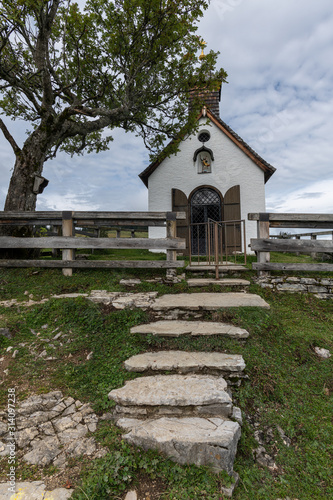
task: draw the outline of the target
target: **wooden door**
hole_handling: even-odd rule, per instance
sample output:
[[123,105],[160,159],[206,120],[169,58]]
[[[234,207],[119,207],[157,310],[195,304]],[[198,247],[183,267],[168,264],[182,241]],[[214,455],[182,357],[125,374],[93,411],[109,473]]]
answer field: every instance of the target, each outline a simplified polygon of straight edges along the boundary
[[189,238],[189,232],[188,209],[188,200],[184,192],[178,189],[172,189],[172,211],[179,212],[186,212],[186,220],[177,220],[177,237],[186,239],[186,249],[180,252],[184,255],[189,255],[189,246],[188,242]]
[[[238,221],[241,219],[240,200],[240,186],[236,185],[229,189],[226,193],[224,199],[224,221]],[[234,251],[241,251],[241,223],[234,225],[226,226],[225,237],[225,245],[227,249],[228,254]]]

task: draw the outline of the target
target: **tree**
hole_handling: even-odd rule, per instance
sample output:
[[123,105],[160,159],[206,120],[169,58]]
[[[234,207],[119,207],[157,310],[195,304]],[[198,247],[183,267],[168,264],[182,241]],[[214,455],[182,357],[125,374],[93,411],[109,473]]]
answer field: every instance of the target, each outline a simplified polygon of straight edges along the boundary
[[87,0],[83,9],[69,0],[3,0],[0,9],[0,106],[5,114],[13,119],[19,118],[31,125],[24,143],[21,148],[4,122],[0,118],[0,128],[11,145],[15,155],[15,162],[4,210],[34,211],[36,203],[34,184],[36,176],[41,176],[44,163],[62,150],[70,154],[106,150],[111,139],[110,130],[117,127],[140,134],[153,155],[158,153],[167,138],[174,139],[181,130],[185,134],[193,125],[186,112],[188,91],[194,88],[212,88],[227,76],[224,70],[215,68],[218,53],[211,51],[199,62],[196,54],[204,42],[196,35],[196,23],[207,7],[207,2],[202,0]]

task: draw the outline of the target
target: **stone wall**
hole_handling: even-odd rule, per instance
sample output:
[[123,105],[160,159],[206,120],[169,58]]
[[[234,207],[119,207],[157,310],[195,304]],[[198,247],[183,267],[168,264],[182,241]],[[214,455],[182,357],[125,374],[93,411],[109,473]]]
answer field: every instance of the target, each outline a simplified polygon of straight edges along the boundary
[[284,277],[269,277],[255,278],[255,280],[262,288],[266,288],[281,292],[302,293],[312,293],[317,297],[323,299],[333,298],[333,278],[308,278],[288,277],[282,276]]

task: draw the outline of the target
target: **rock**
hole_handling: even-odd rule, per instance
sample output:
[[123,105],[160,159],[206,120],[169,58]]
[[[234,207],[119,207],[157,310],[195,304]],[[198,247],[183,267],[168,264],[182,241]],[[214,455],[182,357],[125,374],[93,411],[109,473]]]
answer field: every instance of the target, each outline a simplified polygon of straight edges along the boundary
[[238,422],[241,427],[243,422],[243,421],[241,409],[237,407],[234,406],[233,409],[232,418]]
[[97,427],[98,422],[98,418],[97,415],[93,414],[90,414],[84,418],[84,422],[86,426],[87,425],[89,432],[95,432]]
[[258,448],[253,451],[253,452],[256,462],[265,467],[267,467],[273,470],[277,468],[276,464],[274,463],[274,459],[267,453],[265,448],[263,446],[259,446]]
[[222,494],[228,498],[231,498],[233,494],[235,489],[237,486],[239,482],[239,476],[234,470],[233,473],[232,472],[231,477],[233,481],[231,485],[227,487],[228,486],[222,486],[221,489]]
[[69,499],[72,495],[73,491],[63,488],[57,488],[54,490],[50,491],[46,491],[43,500],[65,500]]
[[[57,488],[51,491],[49,490],[46,491],[46,485],[41,481],[33,481],[31,482],[17,482],[15,486],[15,493],[10,492],[8,489],[10,487],[10,483],[0,483],[0,500],[11,500],[15,498],[15,500],[68,500],[72,495],[73,491],[63,488]],[[11,495],[9,498],[9,493]]]
[[219,372],[223,374],[229,374],[230,372],[241,373],[245,368],[245,363],[242,355],[232,355],[214,352],[196,352],[174,351],[162,351],[158,352],[149,352],[134,356],[125,361],[125,368],[129,371],[142,372],[150,370],[157,371],[176,371],[180,373],[187,373],[191,372],[199,373],[203,371],[208,372]]
[[66,453],[71,456],[76,457],[82,455],[86,455],[90,456],[92,455],[96,452],[97,448],[95,440],[92,437],[90,438],[79,439],[68,444],[65,448]]
[[133,491],[129,491],[126,495],[124,499],[125,500],[137,500],[137,494],[135,490],[131,490]]
[[117,425],[129,432],[123,436],[125,440],[144,449],[156,449],[163,453],[176,462],[183,464],[210,465],[216,472],[224,470],[232,474],[237,445],[241,432],[239,423],[217,418],[206,419],[202,418],[161,418],[152,420],[120,419]]
[[73,428],[77,425],[76,424],[69,416],[64,416],[66,417],[61,417],[53,421],[54,429],[55,427],[56,432],[62,432],[67,429],[72,428]]
[[301,284],[311,285],[315,285],[319,283],[318,282],[316,279],[312,278],[301,278],[300,281]]
[[10,496],[13,498],[23,500],[40,500],[44,498],[45,486],[42,481],[33,481],[31,482],[19,482],[15,484],[15,491],[17,495],[13,494],[9,496],[8,491],[9,483],[0,483],[0,500],[11,500]]
[[216,322],[186,321],[161,321],[141,325],[131,328],[131,333],[151,334],[159,336],[163,336],[178,337],[182,335],[202,336],[207,335],[222,335],[234,338],[247,338],[250,334],[245,330],[228,324]]
[[0,422],[0,436],[3,436],[8,430],[8,425],[1,421]]
[[322,286],[310,285],[307,287],[307,291],[310,293],[320,294],[321,293],[326,293],[327,291],[328,290],[324,287]]
[[8,346],[6,350],[6,352],[10,352],[13,348],[13,346]]
[[12,358],[16,358],[17,355],[19,351],[16,349],[13,353]]
[[155,376],[143,377],[132,380],[126,382],[124,387],[113,390],[108,394],[109,399],[113,400],[120,404],[133,406],[139,405],[152,406],[166,405],[183,406],[205,404],[214,404],[220,402],[229,401],[231,398],[224,395],[227,385],[224,379],[210,376],[190,375],[186,376],[172,375],[157,375]]
[[29,420],[34,423],[34,425],[40,424],[48,421],[55,417],[57,414],[56,412],[52,411],[40,411],[33,413],[29,416]]
[[68,428],[58,433],[58,437],[61,443],[65,444],[83,437],[87,434],[88,430],[87,426],[81,424],[77,424],[76,428]]
[[62,468],[66,467],[67,463],[67,457],[65,453],[66,452],[61,452],[53,461],[53,465],[56,467]]
[[64,401],[64,405],[65,403],[66,407],[68,407],[74,404],[75,402],[74,398],[70,397],[66,398]]
[[102,303],[106,305],[111,304],[117,309],[123,309],[127,307],[137,307],[145,309],[148,308],[157,296],[159,292],[133,293],[110,292],[102,291],[92,291],[88,299],[96,303]]
[[147,410],[147,415],[151,416],[154,414],[163,415],[166,409],[169,416],[174,413],[186,416],[205,413],[205,416],[214,416],[218,413],[220,416],[227,417],[231,415],[232,411],[232,402],[230,396],[226,391],[227,387],[227,383],[223,378],[204,375],[158,375],[154,376],[144,377],[126,382],[124,387],[110,392],[108,397],[113,400],[121,406],[121,411],[126,412],[128,408],[135,414],[136,407],[142,408]]
[[93,413],[93,411],[89,405],[90,404],[85,403],[80,409],[79,412],[82,417],[84,417],[88,415]]
[[291,439],[287,436],[286,435],[281,427],[277,425],[276,427],[279,434],[284,444],[288,447],[291,445]]
[[270,307],[259,295],[240,293],[196,293],[192,294],[169,294],[157,298],[151,308],[156,311],[163,311],[178,308],[184,310],[214,310],[222,308],[239,307],[259,307],[269,309]]
[[226,286],[230,287],[235,286],[241,287],[250,285],[250,282],[246,280],[240,279],[218,279],[218,280],[211,278],[205,278],[201,279],[188,279],[187,282],[189,287],[204,287],[212,285],[217,286]]
[[305,292],[308,290],[307,289],[306,285],[289,283],[284,283],[282,284],[278,284],[276,288],[279,291],[300,292]]
[[293,283],[298,283],[300,282],[300,278],[294,277],[288,277],[287,279],[286,277],[286,282]]
[[53,338],[53,340],[57,340],[58,339],[62,336],[62,332],[60,332],[56,334]]
[[120,285],[129,286],[135,286],[142,283],[140,279],[121,279],[119,283]]
[[323,348],[315,347],[314,348],[315,353],[321,358],[326,359],[327,359],[331,357],[331,354],[329,350]]
[[61,402],[57,404],[53,407],[50,409],[55,412],[60,413],[64,410],[66,409],[66,407],[65,403],[61,401]]
[[38,427],[41,432],[48,436],[53,436],[55,433],[55,431],[51,422],[49,421],[39,425],[39,427]]
[[104,413],[100,418],[101,421],[113,421],[114,419],[114,417],[112,413],[108,412],[106,413]]
[[56,443],[57,440],[54,439],[53,441],[45,439],[34,446],[32,450],[24,455],[23,458],[25,461],[31,464],[41,466],[45,466],[52,462],[61,452],[61,450]]
[[76,413],[76,408],[75,404],[71,404],[73,405],[67,407],[66,409],[62,414],[62,416],[74,415],[72,414]]
[[38,435],[38,431],[36,427],[30,427],[16,433],[16,442],[18,447],[20,448],[24,448]]
[[8,328],[0,328],[0,336],[3,336],[9,339],[13,338],[12,337],[10,332]]
[[0,442],[0,457],[6,456],[9,455],[9,451],[10,451],[6,443],[5,443],[1,441]]
[[43,399],[41,395],[39,396],[32,396],[28,398],[19,405],[17,409],[17,413],[20,415],[28,415],[43,409]]

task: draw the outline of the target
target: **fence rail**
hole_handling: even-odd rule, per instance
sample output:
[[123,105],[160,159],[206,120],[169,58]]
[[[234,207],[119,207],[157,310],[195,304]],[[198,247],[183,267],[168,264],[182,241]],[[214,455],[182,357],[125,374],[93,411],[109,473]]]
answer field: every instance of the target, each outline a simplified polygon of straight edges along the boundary
[[[64,275],[71,276],[73,268],[160,268],[173,269],[185,266],[183,261],[177,261],[177,250],[184,249],[186,245],[185,240],[176,237],[176,220],[185,219],[186,215],[182,212],[75,212],[65,211],[63,212],[0,212],[0,227],[23,226],[33,227],[38,226],[61,226],[62,235],[41,237],[28,237],[0,236],[0,249],[62,249],[62,260],[24,259],[0,259],[0,267],[35,267],[62,268]],[[74,249],[143,249],[166,250],[166,261],[98,260],[76,261]],[[141,238],[75,237],[75,226],[86,228],[113,227],[133,227],[166,226],[167,237],[155,239]]]
[[[257,239],[251,239],[251,249],[257,252],[257,263],[252,263],[252,268],[258,270],[261,275],[273,270],[296,271],[317,271],[333,272],[333,264],[328,264],[278,263],[270,263],[270,252],[310,253],[314,255],[317,253],[326,253],[333,254],[333,240],[320,240],[314,239],[308,240],[294,239],[270,239],[269,231],[271,227],[286,227],[303,228],[307,227],[316,228],[333,228],[333,214],[305,214],[249,213],[248,220],[257,220]],[[330,231],[325,233],[331,234]]]

